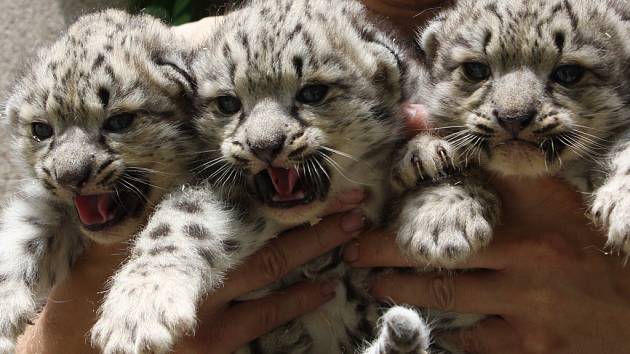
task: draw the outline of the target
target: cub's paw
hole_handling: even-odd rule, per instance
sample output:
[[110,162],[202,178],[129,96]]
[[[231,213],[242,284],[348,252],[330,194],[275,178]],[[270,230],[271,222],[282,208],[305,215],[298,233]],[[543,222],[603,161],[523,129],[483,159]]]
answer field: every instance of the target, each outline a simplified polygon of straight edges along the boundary
[[15,339],[0,336],[0,354],[13,354],[15,351]]
[[616,251],[623,251],[626,256],[630,256],[630,194],[621,192],[627,189],[627,185],[630,185],[630,181],[619,178],[610,181],[599,189],[595,194],[592,206],[591,213],[596,224],[604,228],[607,232],[608,239],[607,245]]
[[493,226],[498,217],[498,206],[492,203],[487,204],[488,200],[465,190],[461,186],[441,184],[423,189],[408,196],[403,202],[403,207],[399,215],[397,242],[402,252],[418,263],[428,263],[432,266],[450,267],[467,258],[489,243],[492,236]]
[[377,338],[371,343],[369,347],[361,351],[362,354],[384,354],[397,353],[420,354],[426,354],[430,343],[430,331],[428,327],[421,317],[413,310],[400,306],[396,306],[389,309],[381,318],[379,322],[379,333]]
[[455,159],[454,150],[449,142],[443,140],[431,135],[424,134],[417,136],[409,142],[401,151],[392,171],[392,180],[399,189],[407,189],[412,187],[424,180],[432,180],[447,176],[455,170],[457,165]]
[[187,301],[186,297],[174,292],[163,294],[155,293],[155,285],[140,285],[127,288],[121,286],[112,288],[103,305],[99,319],[91,331],[91,340],[93,345],[101,349],[104,354],[160,354],[170,352],[175,343],[183,334],[193,332],[196,322],[195,301]]
[[400,306],[395,306],[390,309],[383,315],[381,325],[381,332],[380,336],[383,343],[383,347],[386,348],[385,353],[425,353],[428,349],[430,341],[430,333],[429,328],[420,316],[413,310]]
[[18,336],[22,334],[26,327],[36,315],[37,311],[37,306],[32,293],[25,284],[20,284],[15,282],[5,281],[0,284],[0,354],[13,353],[16,340]]

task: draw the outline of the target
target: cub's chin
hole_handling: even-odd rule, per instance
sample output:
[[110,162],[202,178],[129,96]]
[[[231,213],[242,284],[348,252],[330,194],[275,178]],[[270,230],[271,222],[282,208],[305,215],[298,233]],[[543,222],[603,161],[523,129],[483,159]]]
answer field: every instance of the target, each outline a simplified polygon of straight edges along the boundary
[[485,169],[507,176],[515,176],[534,177],[547,175],[556,173],[560,169],[560,164],[557,159],[553,161],[548,160],[544,151],[537,146],[530,142],[510,141],[495,145],[488,154],[486,161],[482,164]]

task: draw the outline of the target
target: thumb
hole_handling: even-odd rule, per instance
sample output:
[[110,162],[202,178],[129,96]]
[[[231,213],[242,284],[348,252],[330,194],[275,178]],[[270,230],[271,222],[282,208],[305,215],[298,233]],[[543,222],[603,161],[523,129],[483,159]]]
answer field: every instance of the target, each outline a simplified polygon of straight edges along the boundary
[[405,120],[406,129],[409,137],[415,136],[419,131],[427,128],[428,114],[425,105],[407,103],[403,105],[403,116]]

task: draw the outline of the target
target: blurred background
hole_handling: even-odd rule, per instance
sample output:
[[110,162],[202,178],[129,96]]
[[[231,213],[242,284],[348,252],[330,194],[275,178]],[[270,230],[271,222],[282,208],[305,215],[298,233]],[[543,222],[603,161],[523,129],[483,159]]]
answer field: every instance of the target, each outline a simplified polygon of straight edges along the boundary
[[[0,0],[0,66],[0,109],[6,99],[14,80],[20,68],[39,47],[52,41],[80,15],[100,9],[112,7],[126,9],[133,12],[143,11],[161,18],[165,21],[175,25],[185,23],[210,15],[220,15],[230,6],[237,4],[240,0],[227,1],[223,0],[20,0]],[[0,124],[0,201],[9,192],[23,181],[16,166],[11,160],[9,152],[10,144],[7,133]]]

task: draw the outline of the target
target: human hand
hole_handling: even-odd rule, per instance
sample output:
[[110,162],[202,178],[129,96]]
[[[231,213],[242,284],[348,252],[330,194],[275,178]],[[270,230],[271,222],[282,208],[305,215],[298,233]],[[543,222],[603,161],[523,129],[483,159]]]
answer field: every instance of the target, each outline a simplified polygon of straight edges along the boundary
[[[502,222],[491,245],[460,268],[471,271],[450,275],[441,273],[393,274],[375,280],[371,290],[376,299],[459,312],[495,315],[474,327],[446,334],[449,340],[458,344],[469,354],[586,353],[627,353],[630,346],[630,285],[630,269],[622,267],[623,259],[607,254],[602,250],[605,240],[600,233],[592,230],[584,213],[585,208],[581,196],[561,181],[551,178],[525,179],[513,179],[494,177],[493,182],[504,200]],[[370,232],[345,248],[346,261],[357,267],[389,266],[394,267],[407,267],[413,265],[398,252],[393,235],[380,232]]]
[[[202,306],[199,316],[200,325],[194,337],[184,338],[178,348],[178,352],[189,353],[201,352],[228,353],[266,332],[317,307],[334,297],[334,283],[305,283],[258,300],[244,302],[231,306],[230,302],[241,295],[276,281],[292,269],[357,236],[364,224],[361,214],[354,211],[364,198],[363,190],[355,190],[341,195],[329,207],[326,213],[344,213],[331,216],[313,227],[295,229],[280,236],[259,252],[254,255],[230,275],[223,288],[212,294]],[[17,354],[50,353],[84,354],[98,352],[87,344],[86,335],[96,320],[96,312],[102,300],[104,284],[125,258],[125,243],[109,246],[93,244],[77,262],[68,278],[56,286],[51,293],[47,303],[34,325],[29,327],[24,335],[18,339]]]

